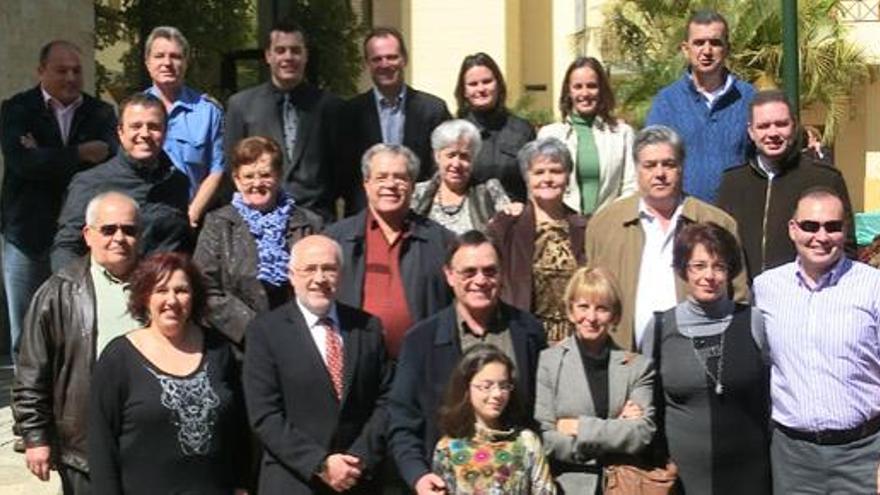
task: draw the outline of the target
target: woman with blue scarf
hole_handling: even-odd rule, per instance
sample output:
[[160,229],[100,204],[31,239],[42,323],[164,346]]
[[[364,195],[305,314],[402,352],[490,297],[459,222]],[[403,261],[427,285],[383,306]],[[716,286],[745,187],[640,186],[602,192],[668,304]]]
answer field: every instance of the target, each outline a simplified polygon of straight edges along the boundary
[[291,296],[288,281],[288,267],[290,248],[299,238],[321,231],[322,226],[321,216],[295,205],[295,201],[281,188],[282,158],[280,146],[269,138],[255,136],[244,139],[237,144],[232,154],[232,176],[237,190],[231,203],[208,214],[193,257],[207,280],[207,321],[229,338],[241,353],[245,344],[245,328],[256,313],[274,308],[288,301]]

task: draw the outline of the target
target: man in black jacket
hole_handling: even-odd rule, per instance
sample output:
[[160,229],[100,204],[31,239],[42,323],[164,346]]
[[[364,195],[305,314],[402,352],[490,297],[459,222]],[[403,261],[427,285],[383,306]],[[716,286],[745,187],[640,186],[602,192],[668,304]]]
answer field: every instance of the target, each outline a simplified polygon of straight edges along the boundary
[[439,436],[436,418],[449,377],[464,352],[473,345],[481,342],[496,345],[516,363],[516,391],[528,412],[534,409],[535,379],[539,354],[546,345],[543,327],[531,314],[519,310],[500,301],[501,264],[496,249],[483,233],[470,231],[461,235],[449,249],[444,270],[445,277],[455,294],[455,300],[451,306],[415,325],[406,335],[396,371],[389,402],[389,445],[401,475],[409,487],[419,495],[445,492],[444,481],[431,471],[432,452]]
[[120,191],[131,197],[139,205],[142,229],[140,246],[143,255],[156,251],[193,251],[193,237],[188,219],[189,183],[188,177],[176,168],[162,149],[166,127],[166,114],[163,104],[151,95],[137,93],[125,100],[120,107],[121,122],[117,132],[123,151],[109,161],[75,176],[68,187],[67,197],[58,220],[59,229],[56,235],[51,255],[53,272],[58,272],[67,263],[86,253],[86,246],[82,239],[81,232],[85,224],[85,205],[98,194],[109,191]]
[[3,238],[3,272],[9,312],[11,342],[14,362],[23,317],[34,292],[50,273],[49,255],[65,191],[73,175],[104,161],[115,152],[117,145],[115,130],[116,120],[112,107],[82,92],[83,82],[79,48],[73,43],[58,40],[47,43],[40,51],[38,71],[39,85],[4,101],[0,110],[0,130],[5,167],[0,208]]
[[124,311],[128,298],[125,281],[137,263],[138,206],[129,196],[109,191],[92,199],[86,209],[86,225],[80,232],[89,248],[89,255],[75,259],[49,278],[37,291],[26,317],[17,370],[12,391],[12,407],[15,420],[22,433],[26,449],[25,456],[28,469],[41,480],[48,481],[50,468],[60,473],[64,495],[90,493],[86,445],[87,410],[92,367],[104,346],[113,338],[140,325]]
[[419,159],[420,169],[414,181],[423,181],[431,177],[435,169],[430,138],[435,127],[451,117],[444,101],[435,96],[415,89],[405,83],[404,72],[408,59],[407,51],[402,34],[393,28],[379,27],[367,34],[363,44],[365,64],[371,76],[374,87],[348,101],[345,106],[343,125],[349,128],[346,134],[347,158],[338,165],[343,168],[338,175],[341,179],[340,195],[346,200],[346,214],[352,214],[364,208],[364,198],[359,185],[362,179],[359,173],[358,161],[366,150],[376,143],[404,145],[414,152]]
[[845,181],[838,170],[816,162],[800,149],[798,125],[788,100],[783,92],[776,90],[758,92],[750,104],[748,133],[757,150],[756,156],[748,162],[725,172],[720,186],[717,205],[734,217],[738,224],[750,280],[765,270],[793,261],[796,256],[796,250],[788,235],[788,222],[792,216],[798,198],[803,191],[816,186],[824,186],[835,190],[843,200],[848,220],[847,249],[850,255],[855,254],[855,240],[852,217],[852,210]]
[[371,478],[384,449],[380,442],[386,426],[385,400],[391,377],[391,367],[387,361],[379,319],[335,300],[340,272],[345,269],[340,246],[326,236],[314,235],[299,240],[291,250],[290,279],[295,295],[294,300],[269,312],[261,314],[248,326],[243,378],[248,414],[251,425],[264,447],[259,484],[260,493],[267,495],[305,495],[341,492],[363,495],[378,494]]
[[334,200],[339,177],[333,177],[333,168],[339,160],[339,114],[343,101],[332,94],[309,83],[305,78],[309,55],[307,40],[302,27],[288,20],[282,20],[272,27],[265,45],[264,55],[271,72],[271,80],[230,96],[227,107],[224,140],[228,156],[242,138],[257,135],[271,137],[284,150],[282,185],[290,193],[297,203],[321,214],[325,220],[334,220]]

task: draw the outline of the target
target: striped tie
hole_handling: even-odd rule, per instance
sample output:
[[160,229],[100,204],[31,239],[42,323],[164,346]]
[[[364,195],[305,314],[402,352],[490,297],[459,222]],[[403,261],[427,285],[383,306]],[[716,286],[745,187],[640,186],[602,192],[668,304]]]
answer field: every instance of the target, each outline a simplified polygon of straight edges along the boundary
[[334,327],[331,319],[327,318],[323,318],[320,322],[325,328],[326,358],[326,366],[336,394],[337,400],[341,400],[343,389],[343,357],[341,337]]

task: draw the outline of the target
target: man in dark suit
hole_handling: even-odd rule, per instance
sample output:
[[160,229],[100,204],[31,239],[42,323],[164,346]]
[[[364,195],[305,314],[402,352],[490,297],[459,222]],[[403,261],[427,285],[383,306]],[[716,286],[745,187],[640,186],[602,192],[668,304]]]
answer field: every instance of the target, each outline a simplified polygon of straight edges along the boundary
[[433,449],[439,436],[435,417],[450,375],[464,351],[479,342],[495,344],[516,363],[516,392],[530,412],[534,403],[536,374],[539,353],[546,345],[543,327],[533,316],[499,301],[501,273],[498,252],[485,235],[477,230],[461,234],[450,249],[444,270],[447,281],[455,294],[455,302],[449,307],[414,326],[406,335],[397,368],[389,402],[389,445],[403,480],[420,495],[444,493],[445,483],[430,468]]
[[374,87],[367,91],[354,97],[346,103],[345,124],[352,127],[346,135],[349,156],[339,165],[346,168],[340,171],[344,188],[339,192],[346,201],[346,214],[353,214],[364,207],[365,199],[359,185],[362,179],[359,175],[358,161],[365,151],[373,145],[379,143],[405,145],[415,153],[420,162],[420,170],[416,182],[426,180],[432,176],[435,170],[430,139],[431,133],[436,126],[451,117],[444,101],[433,95],[419,91],[405,84],[404,72],[408,59],[406,47],[401,33],[392,28],[374,28],[366,37],[363,46],[366,67],[370,73]]
[[249,326],[243,380],[250,423],[264,447],[259,486],[262,494],[319,494],[341,492],[369,495],[377,492],[370,474],[381,457],[381,440],[386,424],[386,415],[383,406],[390,380],[390,369],[386,356],[379,320],[357,309],[335,301],[338,277],[343,268],[341,248],[332,240],[320,234],[302,238],[291,250],[290,279],[296,295],[294,300],[270,312],[259,315]]
[[283,19],[272,28],[265,46],[264,55],[271,71],[271,80],[255,87],[244,90],[231,96],[227,106],[224,140],[228,157],[234,147],[242,138],[257,135],[273,138],[284,150],[282,183],[298,204],[320,213],[328,220],[333,218],[333,204],[336,193],[332,171],[339,158],[338,150],[339,114],[342,104],[341,99],[305,81],[304,76],[308,60],[307,40],[301,26]]
[[25,311],[36,289],[51,274],[49,256],[65,191],[74,174],[106,160],[116,149],[116,119],[112,107],[82,92],[83,84],[80,50],[75,44],[57,39],[45,45],[40,52],[38,69],[39,85],[4,101],[0,110],[0,133],[5,166],[2,194],[3,272],[9,312],[11,341],[14,360]]

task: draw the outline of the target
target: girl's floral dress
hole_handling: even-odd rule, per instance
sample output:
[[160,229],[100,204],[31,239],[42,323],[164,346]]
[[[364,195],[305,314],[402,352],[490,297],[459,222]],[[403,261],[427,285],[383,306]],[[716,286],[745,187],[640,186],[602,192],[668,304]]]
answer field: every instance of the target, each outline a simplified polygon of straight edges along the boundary
[[556,488],[543,453],[539,437],[530,430],[494,430],[476,425],[476,435],[470,439],[444,437],[439,440],[434,452],[433,471],[443,478],[447,485],[447,492],[451,495],[556,495]]

